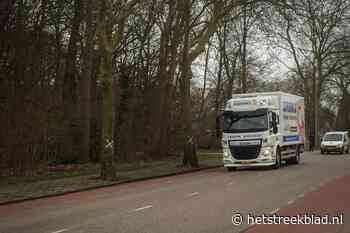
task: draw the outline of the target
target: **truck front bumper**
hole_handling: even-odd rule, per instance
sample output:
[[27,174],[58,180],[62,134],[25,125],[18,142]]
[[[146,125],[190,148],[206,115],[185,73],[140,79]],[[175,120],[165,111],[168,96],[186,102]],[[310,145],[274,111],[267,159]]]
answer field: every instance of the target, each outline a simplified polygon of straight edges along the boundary
[[267,166],[271,166],[275,164],[275,160],[268,159],[268,160],[261,159],[251,160],[243,160],[237,161],[239,160],[232,161],[234,160],[228,160],[226,159],[222,162],[224,162],[224,167],[254,167]]
[[[225,148],[223,152],[223,162],[225,167],[250,167],[269,166],[274,165],[276,160],[273,152],[273,148],[271,147],[265,147],[261,149],[260,153],[257,158],[253,159],[245,160],[240,160],[233,157],[229,149]],[[265,155],[264,153],[265,151],[270,151]]]

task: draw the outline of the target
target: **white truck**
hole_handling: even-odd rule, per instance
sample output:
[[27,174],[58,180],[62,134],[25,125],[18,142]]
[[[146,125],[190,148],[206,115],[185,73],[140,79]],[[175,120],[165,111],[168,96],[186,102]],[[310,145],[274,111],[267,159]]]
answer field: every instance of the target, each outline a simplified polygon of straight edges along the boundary
[[304,101],[303,97],[298,96],[281,92],[267,92],[263,93],[235,94],[226,104],[223,114],[223,133],[222,137],[223,157],[224,166],[230,171],[234,171],[237,167],[258,166],[269,166],[277,169],[280,167],[283,160],[290,164],[298,164],[300,160],[300,155],[304,149],[304,143],[305,137],[304,130],[305,126],[304,115]]

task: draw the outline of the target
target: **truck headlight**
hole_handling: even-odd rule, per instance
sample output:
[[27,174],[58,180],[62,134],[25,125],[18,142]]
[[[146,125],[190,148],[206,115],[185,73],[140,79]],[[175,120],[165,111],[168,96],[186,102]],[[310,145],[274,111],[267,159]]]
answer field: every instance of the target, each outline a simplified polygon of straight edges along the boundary
[[229,154],[227,150],[224,150],[223,152],[223,156],[224,158],[228,158],[229,156]]
[[270,147],[266,147],[263,151],[263,153],[262,153],[264,157],[266,157],[270,156],[272,152],[272,148]]

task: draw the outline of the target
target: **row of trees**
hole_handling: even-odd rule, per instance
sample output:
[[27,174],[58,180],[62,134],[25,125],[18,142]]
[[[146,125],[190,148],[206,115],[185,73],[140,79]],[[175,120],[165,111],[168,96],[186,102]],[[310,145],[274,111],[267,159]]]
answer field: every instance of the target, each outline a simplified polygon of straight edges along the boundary
[[[305,96],[308,113],[307,118],[310,126],[308,131],[319,135],[321,110],[326,102],[333,101],[340,104],[329,112],[338,112],[336,127],[349,127],[347,104],[350,100],[349,88],[348,39],[348,1],[312,0],[295,1],[245,0],[238,1],[210,0],[44,0],[38,1],[6,0],[0,2],[0,119],[3,125],[0,135],[0,165],[7,174],[29,174],[50,162],[85,162],[92,161],[101,163],[101,176],[106,179],[116,179],[116,162],[123,160],[159,159],[180,150],[184,151],[184,166],[199,166],[194,151],[188,149],[193,140],[204,144],[219,145],[215,135],[215,121],[225,102],[233,93],[264,90],[266,82],[262,79],[269,74],[271,65],[277,59],[265,51],[281,49],[289,54],[295,65],[290,65],[290,80],[301,80],[294,82],[275,80],[269,90],[280,89],[282,83],[298,83],[286,90]],[[209,142],[203,142],[209,133]],[[258,50],[262,45],[266,50]]]
[[[215,80],[214,86],[222,90],[226,87],[237,92],[230,84],[232,80],[232,73],[227,69],[227,65],[220,58],[226,59],[230,53],[229,61],[237,65],[233,73],[238,75],[234,80],[243,83],[247,78],[246,87],[239,83],[235,85],[245,92],[246,88],[250,91],[266,91],[281,90],[303,96],[305,97],[307,126],[306,130],[307,138],[313,140],[313,144],[318,147],[323,133],[328,130],[348,130],[350,126],[349,121],[349,112],[346,107],[349,103],[348,92],[349,75],[348,71],[349,63],[349,1],[318,1],[306,0],[304,1],[291,1],[282,6],[266,7],[266,4],[259,2],[248,6],[242,5],[238,20],[227,20],[221,28],[226,36],[222,38],[218,35],[218,44],[231,44],[226,48],[219,50],[219,56],[217,60],[218,73]],[[276,61],[285,65],[286,73],[278,72],[281,76],[269,82],[263,78],[270,73],[270,69]],[[256,46],[263,47],[267,52],[256,51]],[[222,91],[223,101],[225,103],[225,91]],[[224,77],[220,76],[222,69]],[[306,144],[309,146],[309,139]]]

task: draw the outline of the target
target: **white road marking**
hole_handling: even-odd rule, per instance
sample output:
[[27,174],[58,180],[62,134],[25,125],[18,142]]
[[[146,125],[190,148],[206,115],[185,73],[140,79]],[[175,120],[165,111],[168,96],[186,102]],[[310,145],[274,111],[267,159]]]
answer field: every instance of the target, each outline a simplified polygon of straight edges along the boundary
[[298,198],[302,198],[306,195],[304,194],[300,194],[299,193]]
[[69,230],[67,229],[63,229],[59,230],[51,233],[61,233]]
[[187,195],[190,197],[194,196],[199,195],[199,192],[194,192]]
[[233,182],[230,182],[226,185],[230,186],[236,183],[237,182],[231,181]]
[[134,210],[135,212],[140,211],[154,207],[151,205],[146,205],[148,206],[141,207]]
[[270,214],[274,214],[278,212],[280,209],[278,208],[270,212]]
[[286,203],[289,205],[290,205],[294,203],[295,201],[296,200],[291,200]]

